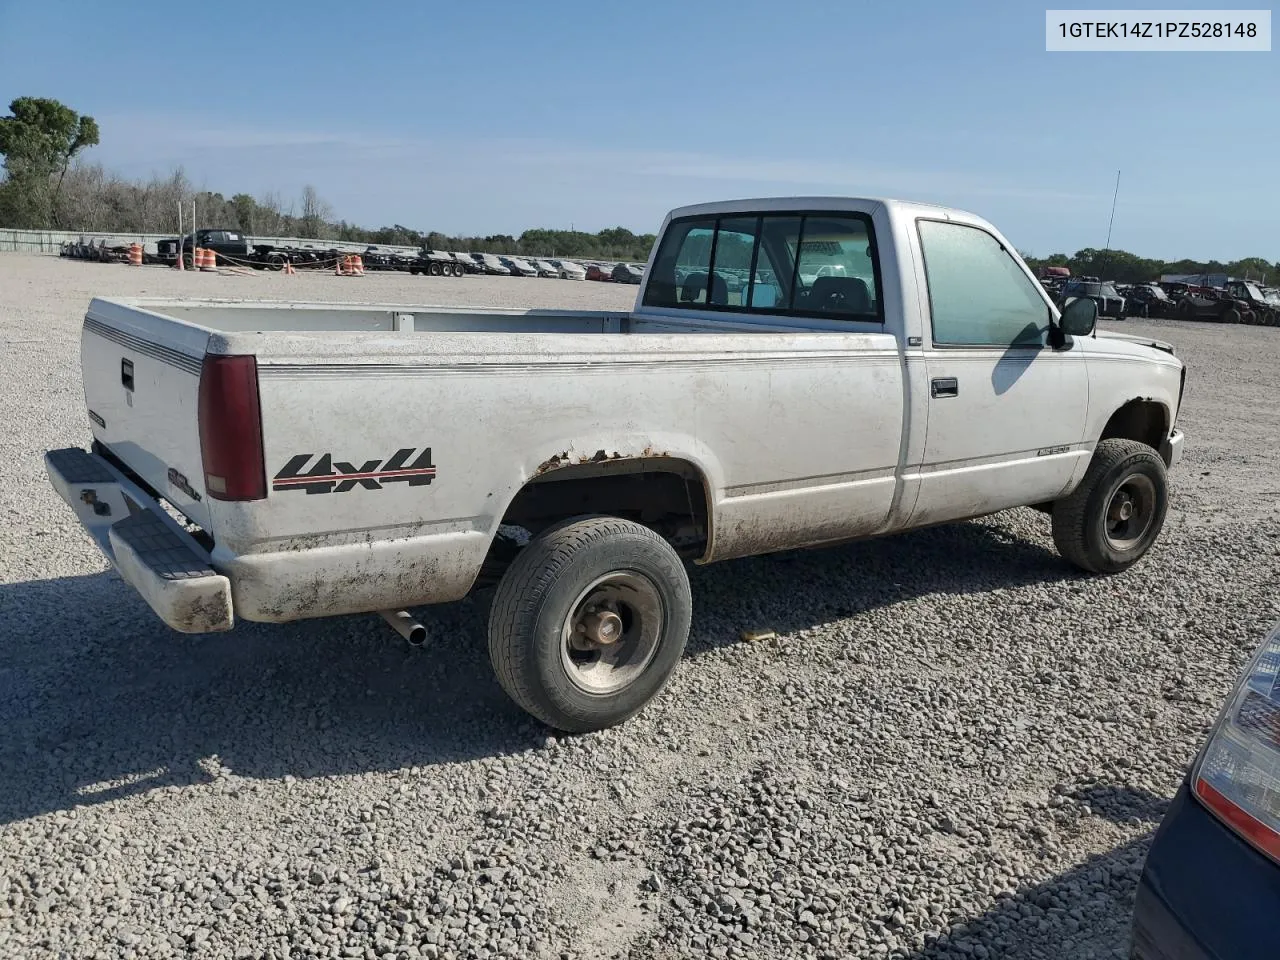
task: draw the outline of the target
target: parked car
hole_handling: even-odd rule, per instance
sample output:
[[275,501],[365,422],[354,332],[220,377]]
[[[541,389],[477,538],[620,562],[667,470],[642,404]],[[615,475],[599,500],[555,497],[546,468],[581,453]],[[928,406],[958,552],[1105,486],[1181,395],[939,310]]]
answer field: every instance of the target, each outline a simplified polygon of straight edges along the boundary
[[507,256],[499,258],[508,269],[512,275],[531,277],[535,277],[539,275],[536,267],[528,261],[518,257]]
[[559,267],[553,262],[543,259],[534,259],[529,261],[536,270],[539,277],[556,278],[560,277],[561,271]]
[[[551,727],[582,732],[617,724],[644,708],[681,662],[693,607],[686,565],[885,535],[1031,505],[1049,514],[1056,548],[1073,566],[1097,574],[1120,573],[1141,560],[1159,536],[1168,506],[1167,470],[1178,462],[1184,441],[1177,421],[1186,371],[1167,342],[1095,330],[1097,305],[1085,297],[1054,309],[1008,239],[977,215],[891,200],[787,198],[681,207],[668,215],[632,311],[491,310],[379,305],[93,299],[82,326],[82,378],[92,449],[50,450],[44,459],[51,484],[122,576],[169,626],[186,633],[226,631],[238,620],[277,622],[377,611],[413,644],[427,635],[408,609],[461,599],[476,585],[496,584],[488,630],[489,653],[502,688],[524,709]],[[872,278],[825,276],[760,308],[725,301],[723,279],[704,272],[706,300],[685,300],[674,276],[742,225],[731,247],[777,277],[795,277],[795,257],[820,244]]]
[[1241,322],[1261,325],[1274,326],[1280,324],[1280,302],[1267,294],[1258,284],[1251,281],[1229,280],[1224,289],[1225,295],[1245,307],[1241,312]]
[[1175,301],[1157,284],[1134,284],[1125,296],[1125,310],[1126,316],[1146,318],[1173,318],[1175,310]]
[[599,264],[588,264],[586,271],[586,279],[597,281],[613,281],[612,269]]
[[511,275],[512,271],[505,263],[503,259],[491,254],[473,253],[472,257],[486,275],[497,275],[506,276]]
[[643,278],[643,268],[634,264],[620,263],[615,266],[611,272],[612,279],[616,282],[635,284],[640,284]]
[[470,274],[483,274],[484,270],[483,265],[473,258],[472,254],[464,252],[451,252],[451,256],[462,265],[465,273]]
[[1132,939],[1133,960],[1270,960],[1277,956],[1276,919],[1280,914],[1280,791],[1276,776],[1280,760],[1280,628],[1272,628],[1245,669],[1159,826],[1148,852],[1135,899]]
[[587,271],[582,265],[572,261],[564,260],[553,260],[548,261],[559,269],[559,277],[562,279],[583,280],[587,280]]
[[1071,300],[1077,298],[1087,298],[1097,304],[1100,317],[1124,319],[1125,301],[1112,283],[1082,280],[1073,280],[1064,284],[1058,298],[1059,305],[1064,306]]

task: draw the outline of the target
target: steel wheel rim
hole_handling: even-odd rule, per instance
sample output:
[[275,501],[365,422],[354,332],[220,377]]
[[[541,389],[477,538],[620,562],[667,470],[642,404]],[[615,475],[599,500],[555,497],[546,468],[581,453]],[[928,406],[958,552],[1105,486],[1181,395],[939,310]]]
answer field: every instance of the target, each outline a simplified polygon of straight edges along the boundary
[[1103,520],[1105,537],[1112,548],[1123,551],[1134,548],[1145,536],[1152,526],[1156,511],[1156,488],[1152,480],[1143,474],[1133,474],[1122,479],[1112,492]]
[[[600,696],[614,694],[628,687],[641,677],[657,653],[665,616],[665,607],[657,586],[650,578],[636,571],[620,569],[599,577],[577,595],[561,628],[561,662],[566,674],[575,687],[590,695]],[[616,635],[610,640],[610,627],[616,627]]]

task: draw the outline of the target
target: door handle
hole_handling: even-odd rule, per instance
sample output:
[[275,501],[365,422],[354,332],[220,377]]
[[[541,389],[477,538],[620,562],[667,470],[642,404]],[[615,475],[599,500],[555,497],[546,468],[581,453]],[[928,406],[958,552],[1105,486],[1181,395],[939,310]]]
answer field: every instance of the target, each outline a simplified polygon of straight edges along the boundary
[[121,383],[126,389],[131,391],[135,389],[134,368],[134,364],[129,358],[122,358],[121,363]]
[[935,398],[954,397],[958,396],[958,382],[957,378],[952,377],[950,378],[933,378],[931,381],[931,396]]

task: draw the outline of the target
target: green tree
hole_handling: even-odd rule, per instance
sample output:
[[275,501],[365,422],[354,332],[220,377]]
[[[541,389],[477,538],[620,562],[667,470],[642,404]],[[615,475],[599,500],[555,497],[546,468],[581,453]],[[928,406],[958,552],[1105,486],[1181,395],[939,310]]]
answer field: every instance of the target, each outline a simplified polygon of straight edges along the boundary
[[[20,97],[10,102],[10,115],[0,118],[0,154],[4,155],[6,173],[7,203],[0,204],[0,215],[16,213],[27,223],[15,224],[43,227],[56,222],[62,185],[73,158],[84,149],[99,143],[100,130],[93,117],[79,114],[55,99]],[[49,182],[55,173],[58,179],[50,191]]]

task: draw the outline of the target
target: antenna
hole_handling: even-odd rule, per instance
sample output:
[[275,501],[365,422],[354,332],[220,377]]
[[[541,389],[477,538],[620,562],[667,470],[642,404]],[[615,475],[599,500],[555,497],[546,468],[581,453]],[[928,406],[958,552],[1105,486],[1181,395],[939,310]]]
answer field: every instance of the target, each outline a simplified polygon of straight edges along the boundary
[[[1117,175],[1115,189],[1108,228],[1106,243],[1102,262],[1104,267],[1108,256],[1117,200],[1120,180],[1121,171],[1117,170]],[[1100,270],[1099,282],[1105,282],[1105,270]]]

